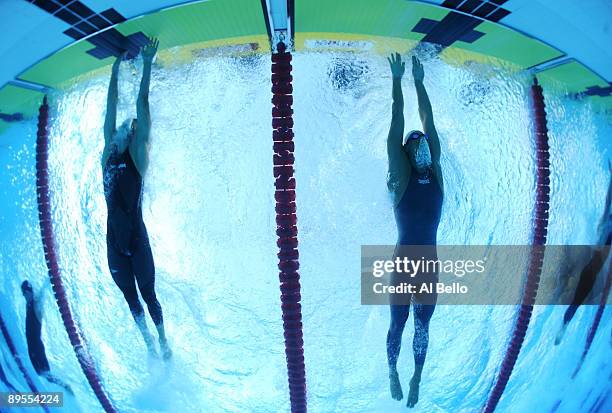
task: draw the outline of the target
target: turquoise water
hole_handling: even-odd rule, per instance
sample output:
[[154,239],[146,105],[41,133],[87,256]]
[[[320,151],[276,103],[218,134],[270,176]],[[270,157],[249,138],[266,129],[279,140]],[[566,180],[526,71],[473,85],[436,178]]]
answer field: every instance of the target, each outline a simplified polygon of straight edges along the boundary
[[[50,163],[54,225],[63,275],[71,305],[108,392],[121,412],[276,412],[289,410],[276,261],[268,56],[216,56],[181,65],[154,67],[150,97],[153,121],[151,163],[145,184],[143,212],[149,232],[157,269],[157,290],[175,357],[169,365],[146,359],[145,350],[122,296],[107,272],[105,237],[106,215],[99,161],[103,145],[102,131],[107,75],[82,80],[68,90],[51,96]],[[406,407],[389,398],[385,348],[389,308],[360,305],[360,245],[395,243],[396,231],[385,181],[387,171],[385,142],[390,118],[390,78],[386,60],[370,53],[297,53],[294,60],[296,168],[306,363],[310,412],[400,412]],[[529,242],[535,177],[528,94],[529,77],[482,65],[455,67],[424,55],[428,89],[442,143],[446,195],[439,235],[440,244],[524,244]],[[579,359],[597,307],[580,308],[560,346],[552,345],[566,307],[537,307],[515,369],[497,412],[547,412],[561,399],[557,412],[585,412],[601,401],[601,412],[611,408],[611,315],[606,311],[585,364],[574,381],[570,377]],[[439,306],[431,321],[429,351],[416,412],[476,412],[483,406],[502,359],[517,309],[511,306]],[[549,244],[592,244],[606,191],[611,122],[581,102],[545,91],[549,120],[552,172]],[[14,126],[0,136],[0,240],[0,300],[3,318],[38,389],[59,390],[36,377],[29,363],[23,331],[25,308],[18,285],[27,277],[38,287],[46,275],[37,217],[34,162],[35,119]],[[77,399],[67,398],[65,411],[101,411],[69,344],[57,307],[48,295],[43,334],[52,371],[73,386]],[[121,68],[119,120],[132,116],[141,66],[131,63]],[[398,369],[406,390],[413,367],[411,348],[413,328],[409,319]],[[406,129],[420,127],[410,73],[404,79]],[[11,383],[25,390],[25,382],[2,340],[0,362]]]

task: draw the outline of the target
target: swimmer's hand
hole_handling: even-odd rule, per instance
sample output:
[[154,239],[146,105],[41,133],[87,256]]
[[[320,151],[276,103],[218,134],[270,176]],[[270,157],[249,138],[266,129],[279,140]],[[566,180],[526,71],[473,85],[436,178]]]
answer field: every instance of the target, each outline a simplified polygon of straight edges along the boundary
[[394,79],[401,79],[405,71],[405,62],[402,62],[401,57],[399,53],[394,53],[396,54],[389,57],[387,59],[390,65],[391,72]]
[[121,61],[125,60],[127,56],[128,51],[124,51],[123,53],[118,56],[113,64],[112,68],[113,72],[117,72],[119,68]]
[[423,82],[424,76],[424,70],[423,66],[419,60],[416,56],[412,56],[412,69],[413,77],[415,82]]
[[156,38],[150,38],[149,43],[144,46],[143,45],[142,52],[143,60],[148,63],[151,63],[157,51],[159,44],[159,40]]

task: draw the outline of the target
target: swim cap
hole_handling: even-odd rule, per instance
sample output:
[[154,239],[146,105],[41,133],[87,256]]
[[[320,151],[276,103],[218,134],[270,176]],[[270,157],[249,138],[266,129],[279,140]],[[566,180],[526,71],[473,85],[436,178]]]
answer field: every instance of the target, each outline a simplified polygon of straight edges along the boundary
[[430,150],[429,145],[426,139],[426,135],[422,135],[423,139],[420,140],[419,145],[415,154],[415,163],[417,168],[421,170],[426,169],[430,167],[432,163]]
[[424,133],[418,130],[411,130],[405,137],[404,143],[402,144],[406,145],[409,141],[418,139],[422,137],[428,138],[428,136]]
[[21,288],[22,292],[28,291],[32,292],[33,290],[32,286],[28,280],[24,280],[21,285]]

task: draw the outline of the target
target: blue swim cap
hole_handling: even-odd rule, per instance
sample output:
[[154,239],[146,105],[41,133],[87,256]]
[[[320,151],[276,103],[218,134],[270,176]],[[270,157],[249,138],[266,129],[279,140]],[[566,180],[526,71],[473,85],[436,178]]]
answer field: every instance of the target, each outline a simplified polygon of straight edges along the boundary
[[417,130],[413,130],[407,134],[404,141],[403,145],[406,145],[409,141],[414,140],[421,139],[419,138],[424,137],[426,140],[428,137],[426,134],[421,131]]

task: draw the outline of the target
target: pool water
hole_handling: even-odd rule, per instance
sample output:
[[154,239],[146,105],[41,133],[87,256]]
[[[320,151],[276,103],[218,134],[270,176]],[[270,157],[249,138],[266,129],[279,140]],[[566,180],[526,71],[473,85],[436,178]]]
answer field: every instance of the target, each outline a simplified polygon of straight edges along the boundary
[[[51,116],[49,166],[56,242],[68,296],[107,392],[121,412],[277,412],[289,410],[277,271],[270,109],[270,65],[268,55],[212,56],[177,66],[161,62],[153,67],[150,100],[153,123],[149,170],[145,182],[143,211],[156,263],[156,287],[174,357],[169,364],[149,359],[122,295],[109,276],[105,246],[106,215],[100,162],[108,73],[86,78],[50,96]],[[389,399],[385,346],[389,307],[360,305],[360,245],[395,243],[397,235],[386,184],[387,165],[386,140],[390,121],[391,81],[387,60],[370,52],[296,52],[293,63],[297,194],[304,333],[309,405],[311,412],[405,412],[405,403]],[[433,56],[423,55],[427,86],[441,142],[446,195],[438,237],[440,244],[504,245],[529,243],[535,188],[535,166],[529,103],[530,76],[483,64],[452,66]],[[575,379],[571,380],[597,307],[580,308],[560,346],[552,346],[566,307],[537,306],[520,355],[497,412],[587,412],[612,410],[611,315],[606,310],[586,362]],[[416,412],[477,412],[485,403],[503,357],[517,310],[515,306],[438,306],[431,321],[430,343]],[[551,152],[551,205],[548,244],[593,244],[608,185],[607,159],[610,155],[610,120],[583,103],[545,89]],[[0,303],[7,327],[39,390],[59,390],[37,377],[30,366],[23,331],[26,310],[19,286],[26,277],[38,288],[47,275],[38,225],[34,164],[36,120],[13,125],[0,139],[1,191]],[[43,335],[52,371],[74,387],[76,398],[66,396],[65,411],[102,411],[82,373],[50,293],[47,298]],[[118,121],[134,116],[141,67],[138,60],[121,65]],[[408,68],[403,83],[407,130],[420,128],[412,77]],[[413,367],[411,344],[414,327],[409,319],[398,369],[406,394]],[[2,340],[0,364],[9,382],[26,389],[24,378]]]

